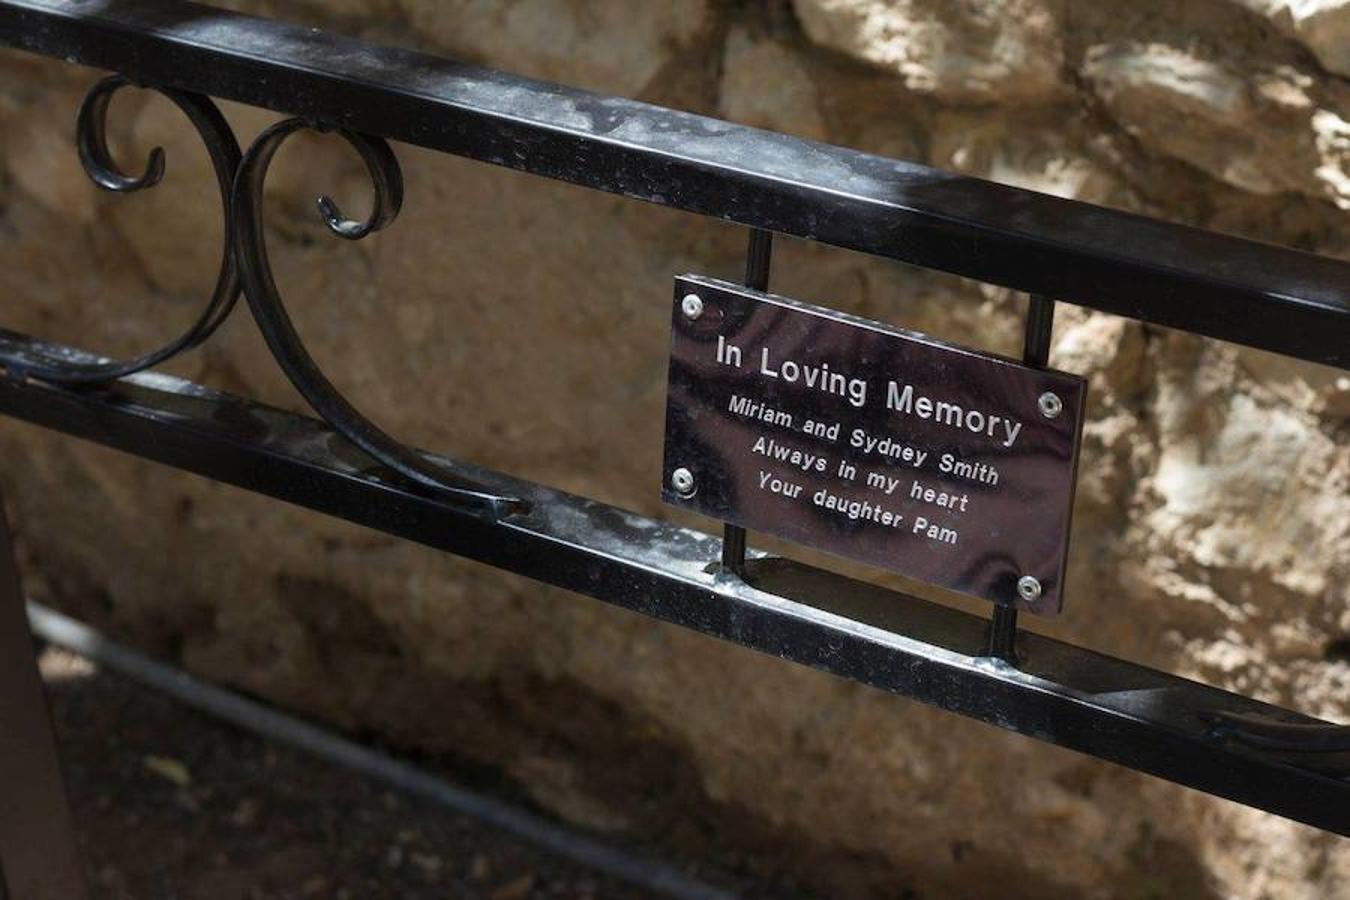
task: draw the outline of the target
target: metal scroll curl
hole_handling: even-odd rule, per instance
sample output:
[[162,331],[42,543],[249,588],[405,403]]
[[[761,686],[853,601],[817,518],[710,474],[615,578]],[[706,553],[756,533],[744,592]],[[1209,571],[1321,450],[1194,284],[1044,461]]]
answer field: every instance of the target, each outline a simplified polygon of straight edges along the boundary
[[[236,137],[215,104],[206,96],[160,87],[154,89],[174,103],[196,129],[206,148],[215,174],[221,198],[224,221],[222,254],[216,282],[210,297],[198,318],[179,336],[155,350],[131,359],[89,361],[50,356],[27,355],[22,361],[3,360],[10,373],[62,384],[96,384],[113,380],[156,365],[205,341],[231,313],[240,292],[240,281],[231,250],[230,196],[234,177],[242,156]],[[112,159],[107,142],[107,109],[114,93],[132,82],[116,74],[100,81],[87,93],[77,116],[77,148],[85,173],[100,187],[113,192],[128,193],[154,187],[165,173],[165,152],[158,146],[150,152],[143,174],[134,176],[123,173]]]
[[[386,434],[356,409],[330,382],[306,349],[284,305],[272,274],[264,231],[263,193],[266,176],[274,155],[291,135],[303,129],[325,130],[302,119],[292,118],[275,124],[262,133],[246,151],[234,182],[231,205],[235,221],[234,249],[249,307],[272,353],[289,379],[320,416],[368,455],[439,498],[493,517],[523,511],[526,505],[518,499],[495,494],[482,485],[448,471]],[[360,154],[372,180],[375,198],[371,214],[364,222],[346,219],[333,199],[322,195],[317,202],[320,214],[334,235],[356,241],[393,223],[401,207],[403,194],[402,174],[396,157],[384,139],[334,128]]]

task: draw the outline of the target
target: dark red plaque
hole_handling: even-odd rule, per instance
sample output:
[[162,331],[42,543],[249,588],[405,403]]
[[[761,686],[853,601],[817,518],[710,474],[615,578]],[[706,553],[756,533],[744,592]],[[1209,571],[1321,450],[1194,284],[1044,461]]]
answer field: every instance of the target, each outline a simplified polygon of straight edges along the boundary
[[939,586],[1045,615],[1060,611],[1085,390],[1082,378],[935,341],[929,337],[692,274],[675,279],[662,497],[668,503],[894,571]]

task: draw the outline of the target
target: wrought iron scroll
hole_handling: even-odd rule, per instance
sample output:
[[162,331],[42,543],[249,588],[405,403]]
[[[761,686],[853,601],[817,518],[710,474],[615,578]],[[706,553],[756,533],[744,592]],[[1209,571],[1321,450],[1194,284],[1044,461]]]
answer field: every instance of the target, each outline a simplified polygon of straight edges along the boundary
[[[263,216],[263,188],[273,156],[290,136],[303,129],[329,130],[295,117],[271,126],[258,137],[245,154],[235,180],[231,205],[235,219],[235,250],[249,307],[270,349],[284,372],[316,412],[369,456],[441,498],[494,517],[524,510],[523,502],[496,494],[481,485],[453,474],[388,435],[363,415],[335,388],[306,349],[288,313],[273,278],[266,243]],[[398,160],[384,139],[334,128],[358,153],[367,167],[374,189],[374,205],[366,221],[346,219],[337,204],[327,196],[318,197],[318,210],[331,232],[346,240],[359,240],[392,224],[402,206],[403,182]]]
[[[200,315],[181,335],[156,349],[131,359],[91,361],[29,354],[20,360],[4,359],[4,364],[11,377],[34,377],[51,382],[70,384],[95,384],[107,382],[154,366],[203,343],[230,314],[238,298],[240,283],[231,248],[230,191],[242,156],[237,140],[216,105],[206,96],[155,86],[156,91],[174,103],[193,125],[207,149],[220,193],[224,223],[221,260],[215,286]],[[112,158],[107,141],[107,111],[113,95],[131,81],[117,74],[99,81],[87,94],[78,112],[76,132],[79,156],[85,172],[101,189],[125,194],[150,188],[159,183],[165,172],[165,154],[161,146],[151,150],[143,173],[133,177],[122,172]]]
[[[160,87],[152,87],[179,108],[195,128],[208,151],[221,197],[224,228],[222,255],[215,287],[199,317],[178,337],[149,353],[121,361],[26,347],[24,352],[0,354],[0,364],[11,379],[31,378],[74,386],[103,384],[152,367],[205,342],[233,310],[241,291],[276,361],[314,410],[367,455],[440,499],[493,518],[525,510],[525,504],[448,471],[385,433],[357,410],[328,380],[306,349],[285,308],[271,272],[263,227],[263,186],[272,157],[289,136],[303,128],[325,129],[298,119],[286,119],[263,132],[245,154],[218,108],[206,96]],[[132,82],[116,74],[97,83],[87,94],[78,113],[76,133],[79,156],[87,175],[102,189],[123,193],[145,190],[159,184],[165,172],[165,153],[160,146],[150,151],[142,174],[128,175],[115,164],[107,143],[107,114],[112,95]],[[337,130],[364,160],[375,188],[375,206],[366,221],[347,220],[334,200],[324,195],[317,200],[320,214],[334,235],[356,241],[393,223],[402,204],[403,184],[400,166],[388,144],[381,138]]]

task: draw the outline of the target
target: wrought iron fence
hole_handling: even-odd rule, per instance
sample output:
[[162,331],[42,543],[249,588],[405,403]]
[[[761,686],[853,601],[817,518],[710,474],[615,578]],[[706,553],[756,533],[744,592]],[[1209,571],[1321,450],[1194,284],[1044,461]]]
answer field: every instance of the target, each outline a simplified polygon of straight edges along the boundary
[[[118,362],[14,332],[0,332],[0,412],[475,560],[1339,833],[1350,835],[1350,729],[1015,628],[1016,611],[1000,604],[990,620],[784,559],[747,555],[744,531],[729,525],[720,539],[407,446],[374,426],[337,391],[305,349],[271,274],[263,223],[263,188],[272,158],[285,141],[302,130],[336,131],[362,156],[377,198],[368,220],[351,221],[325,196],[318,211],[334,235],[353,241],[395,223],[405,189],[391,139],[746,225],[749,233],[745,283],[768,285],[772,233],[790,235],[1009,287],[1028,293],[1024,362],[1045,366],[1055,302],[1065,302],[1337,367],[1350,369],[1350,264],[627,100],[603,96],[275,22],[167,0],[0,0],[0,44],[115,72],[91,89],[77,116],[79,156],[93,181],[114,192],[149,189],[163,175],[163,152],[155,150],[138,176],[117,170],[105,142],[109,98],[128,83],[152,87],[173,101],[201,136],[215,170],[227,234],[218,279],[196,322],[177,339],[138,358]],[[230,315],[241,293],[278,363],[321,418],[302,417],[146,370],[203,342]],[[287,113],[242,151],[211,96]]]

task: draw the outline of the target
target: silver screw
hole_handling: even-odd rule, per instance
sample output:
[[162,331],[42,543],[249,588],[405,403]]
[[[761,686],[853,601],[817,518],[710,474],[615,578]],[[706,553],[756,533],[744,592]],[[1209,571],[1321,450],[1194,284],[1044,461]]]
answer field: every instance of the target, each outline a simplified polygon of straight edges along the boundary
[[1044,392],[1038,399],[1038,405],[1041,412],[1044,417],[1052,419],[1060,415],[1063,409],[1063,405],[1062,401],[1058,395],[1052,392]]
[[694,293],[689,293],[682,298],[681,307],[683,313],[689,320],[696,320],[703,314],[704,308],[704,302],[698,294]]
[[693,495],[695,491],[695,479],[693,474],[687,467],[679,467],[672,472],[670,480],[672,486],[681,496],[688,497]]
[[1028,575],[1024,575],[1017,581],[1017,590],[1020,597],[1026,602],[1030,603],[1039,599],[1042,593],[1042,587],[1039,581],[1035,577]]

